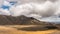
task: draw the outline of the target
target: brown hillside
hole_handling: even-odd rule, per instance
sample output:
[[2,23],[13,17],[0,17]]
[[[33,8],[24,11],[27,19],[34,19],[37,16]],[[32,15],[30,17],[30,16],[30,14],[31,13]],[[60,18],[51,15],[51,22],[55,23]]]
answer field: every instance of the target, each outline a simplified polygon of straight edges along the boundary
[[33,18],[29,18],[24,16],[17,17],[7,16],[0,15],[0,25],[30,25],[28,24],[32,25],[36,25],[40,24],[39,25],[43,24],[46,25],[51,23],[43,22],[39,21]]

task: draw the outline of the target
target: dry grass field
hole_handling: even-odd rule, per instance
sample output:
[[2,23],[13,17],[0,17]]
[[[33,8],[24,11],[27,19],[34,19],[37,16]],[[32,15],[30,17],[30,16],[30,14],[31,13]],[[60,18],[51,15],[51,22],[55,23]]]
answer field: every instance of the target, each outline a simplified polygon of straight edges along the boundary
[[[43,27],[41,28],[40,29],[38,25],[38,27],[35,25],[1,25],[0,28],[0,34],[55,34],[57,32],[60,32],[59,30],[55,29],[47,29],[47,28],[43,30]],[[41,31],[41,29],[42,29],[42,30]],[[58,34],[59,34],[60,33],[58,33]]]

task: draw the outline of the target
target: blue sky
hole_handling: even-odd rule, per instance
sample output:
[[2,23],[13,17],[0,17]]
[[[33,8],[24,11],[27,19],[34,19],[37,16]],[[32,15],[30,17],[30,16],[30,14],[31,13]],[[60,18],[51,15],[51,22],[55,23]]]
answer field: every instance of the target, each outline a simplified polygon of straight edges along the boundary
[[[7,5],[3,4],[1,6],[2,9],[8,9],[9,11],[9,8],[15,4],[17,3],[13,1],[12,1],[8,3],[8,1],[6,1],[7,3]],[[10,5],[10,6],[9,7],[9,5]]]

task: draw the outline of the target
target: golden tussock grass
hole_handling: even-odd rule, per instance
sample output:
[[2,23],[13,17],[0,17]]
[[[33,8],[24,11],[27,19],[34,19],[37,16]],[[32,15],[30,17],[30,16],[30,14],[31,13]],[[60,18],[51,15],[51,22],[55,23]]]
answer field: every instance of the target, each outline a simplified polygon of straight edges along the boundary
[[48,34],[59,31],[60,30],[54,29],[55,30],[50,30],[38,31],[28,31],[18,30],[15,28],[4,26],[0,26],[0,34]]

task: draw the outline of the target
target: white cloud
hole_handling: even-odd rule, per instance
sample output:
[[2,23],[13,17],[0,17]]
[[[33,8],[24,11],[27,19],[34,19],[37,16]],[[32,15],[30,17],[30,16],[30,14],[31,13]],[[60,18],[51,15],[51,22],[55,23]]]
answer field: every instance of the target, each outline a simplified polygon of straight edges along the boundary
[[10,14],[10,12],[8,10],[0,9],[0,15],[5,15],[9,16]]
[[[9,10],[12,12],[12,16],[16,17],[19,16],[24,15],[28,17],[32,17],[36,19],[37,19],[45,17],[50,17],[56,15],[57,12],[57,14],[60,13],[60,9],[59,11],[60,5],[57,5],[60,4],[60,3],[59,4],[60,1],[59,2],[57,1],[56,2],[46,1],[47,2],[43,4],[42,2],[42,4],[34,3],[28,3],[22,4],[18,6],[14,7],[13,7]],[[58,6],[59,6],[59,7],[58,8]],[[47,21],[48,21],[48,20],[47,19]]]
[[0,0],[0,6],[3,4],[4,0]]
[[[53,15],[55,11],[55,7],[54,7],[53,3],[52,3],[48,1],[46,3],[42,4],[32,3],[28,3],[20,5],[10,9],[10,10],[13,14],[13,16],[18,16],[23,15],[36,14],[41,16],[44,17],[52,16],[52,13]],[[51,10],[51,11],[50,12],[50,10]]]

